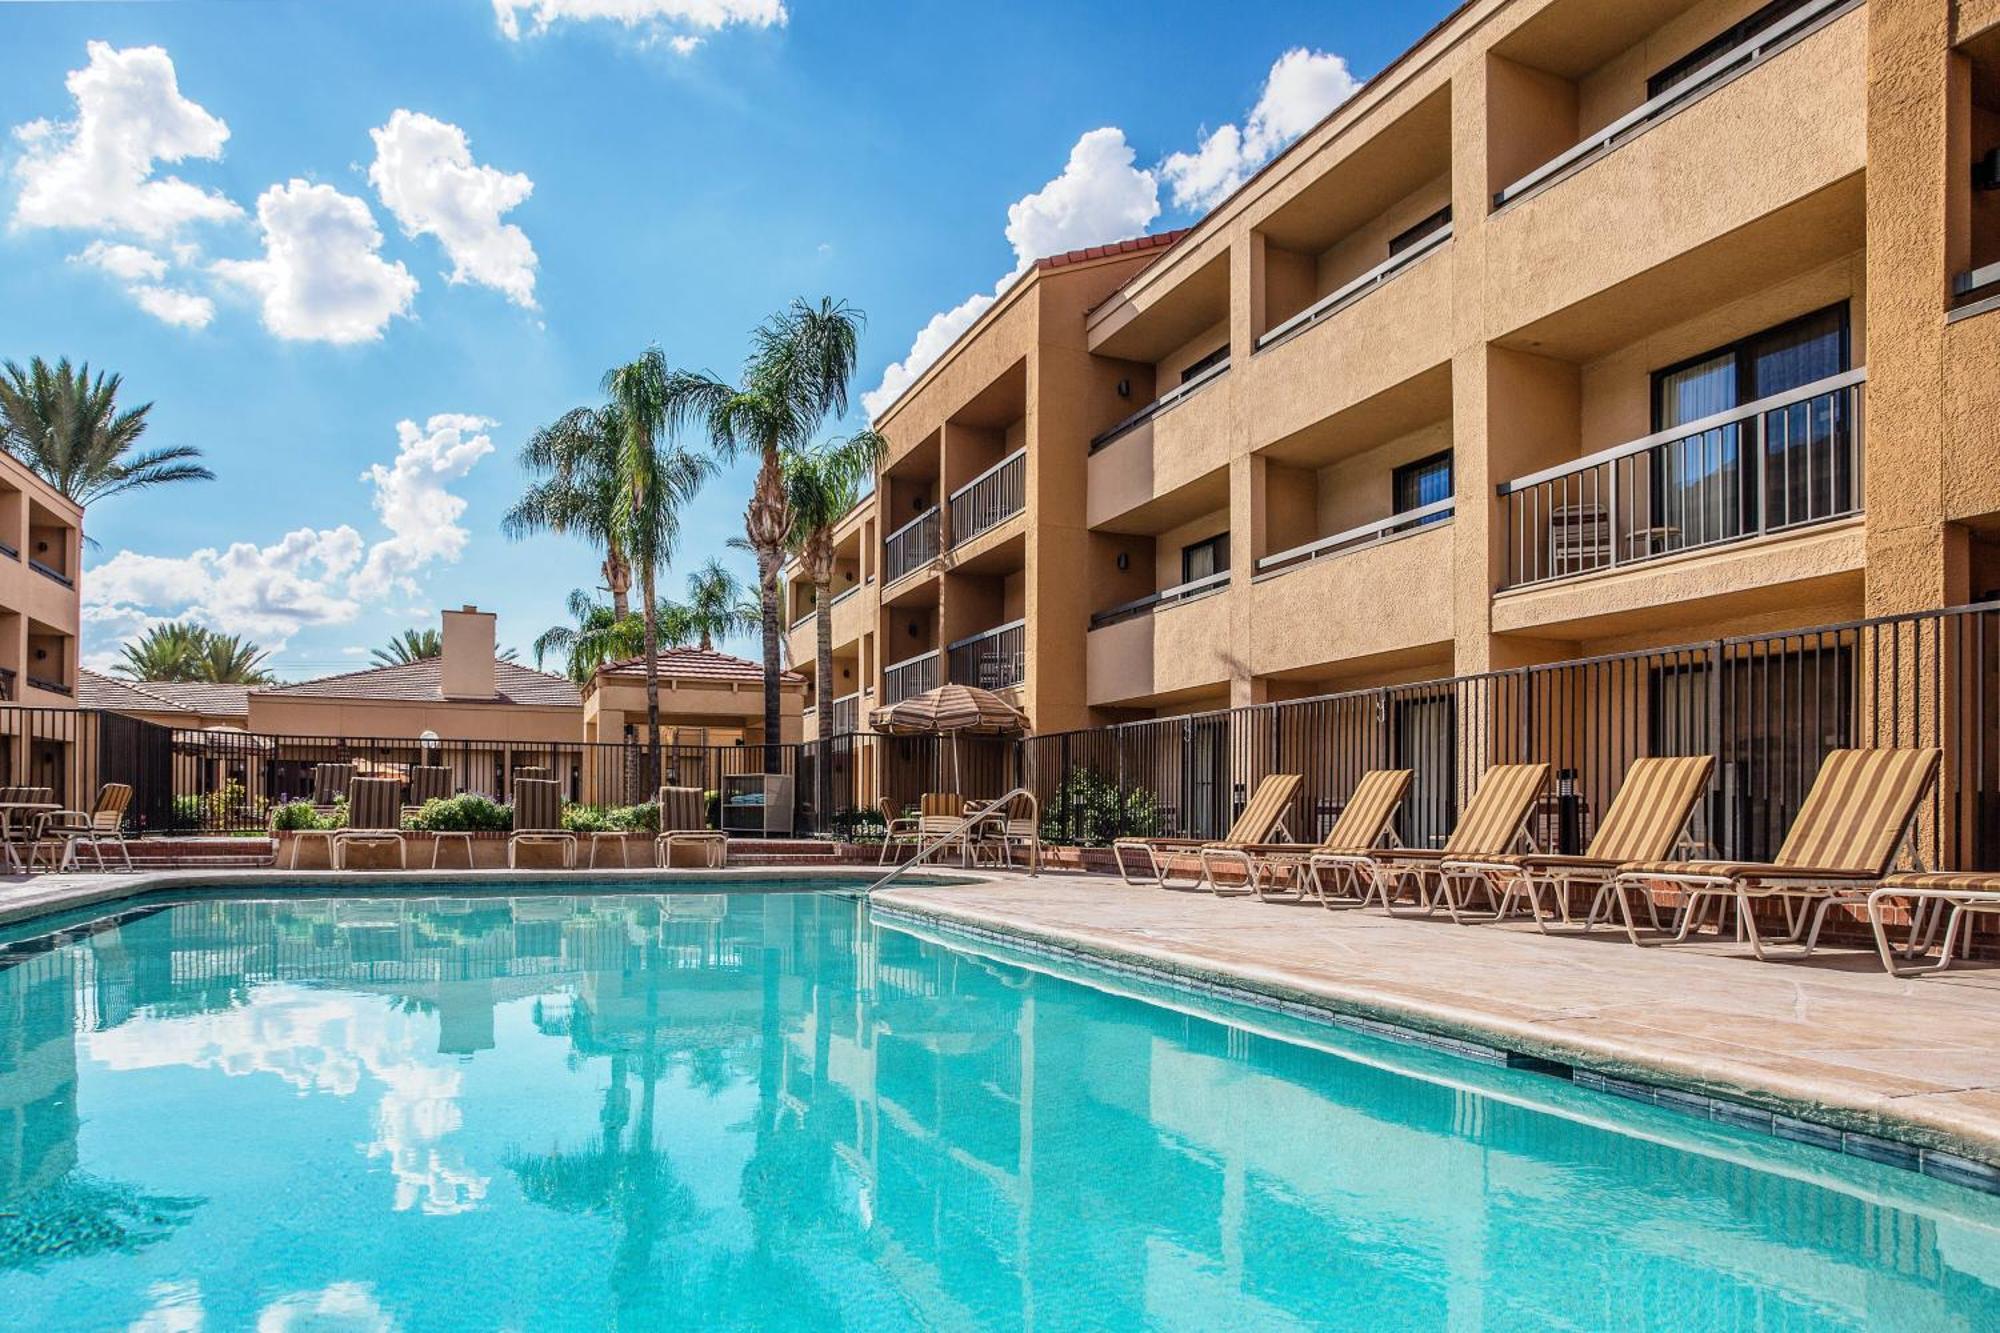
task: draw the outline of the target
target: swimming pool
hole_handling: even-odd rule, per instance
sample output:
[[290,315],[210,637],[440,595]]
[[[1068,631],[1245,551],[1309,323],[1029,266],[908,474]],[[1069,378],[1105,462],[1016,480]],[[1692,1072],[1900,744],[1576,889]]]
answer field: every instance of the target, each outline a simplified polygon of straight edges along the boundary
[[837,1327],[1357,1327],[2000,1328],[2000,1200],[1899,1170],[1642,1106],[1532,1073],[1188,996],[873,922],[866,904],[829,893],[221,900],[146,906],[11,945],[0,965],[0,1308],[20,1328]]

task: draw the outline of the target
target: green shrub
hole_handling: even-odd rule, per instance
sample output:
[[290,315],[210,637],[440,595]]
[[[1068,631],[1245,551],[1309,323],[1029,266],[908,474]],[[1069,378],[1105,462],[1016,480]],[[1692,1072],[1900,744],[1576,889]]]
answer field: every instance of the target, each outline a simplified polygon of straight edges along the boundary
[[565,830],[577,833],[616,832],[658,832],[658,804],[649,802],[634,805],[608,807],[589,805],[570,805],[564,809],[562,821]]
[[1160,836],[1163,819],[1157,797],[1151,790],[1136,786],[1121,792],[1114,782],[1091,769],[1078,769],[1067,775],[1053,799],[1044,806],[1041,831],[1044,841],[1070,843],[1080,846],[1107,846],[1117,838]]
[[433,799],[405,818],[405,826],[413,832],[505,832],[511,830],[513,819],[511,808],[476,793]]
[[272,808],[270,823],[272,830],[276,832],[328,829],[339,827],[344,817],[344,806],[336,813],[323,816],[310,802],[301,800],[288,802]]
[[886,827],[878,810],[848,810],[834,812],[829,821],[830,830],[835,840],[859,844],[880,844],[886,835]]
[[261,823],[267,816],[270,803],[263,797],[251,798],[243,783],[230,778],[219,790],[205,793],[176,795],[172,800],[171,825],[176,831],[221,830]]

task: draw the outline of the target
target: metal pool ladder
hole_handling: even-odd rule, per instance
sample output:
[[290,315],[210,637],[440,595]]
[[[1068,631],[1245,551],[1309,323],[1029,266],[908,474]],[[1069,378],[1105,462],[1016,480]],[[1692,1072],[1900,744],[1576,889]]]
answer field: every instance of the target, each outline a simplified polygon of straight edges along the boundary
[[[920,839],[916,856],[894,867],[890,872],[869,885],[865,891],[868,896],[880,890],[906,872],[916,867],[941,847],[961,840],[976,825],[988,819],[995,808],[1010,807],[1017,797],[1033,797],[1031,789],[1018,786],[975,812],[967,815],[951,830],[941,834],[926,847]],[[1037,874],[1039,869],[1031,869],[1031,874]]]

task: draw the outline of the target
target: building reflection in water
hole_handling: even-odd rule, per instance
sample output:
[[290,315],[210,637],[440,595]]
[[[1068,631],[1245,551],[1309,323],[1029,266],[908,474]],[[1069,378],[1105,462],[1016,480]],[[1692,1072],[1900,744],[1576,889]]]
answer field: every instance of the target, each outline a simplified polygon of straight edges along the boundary
[[[103,1214],[105,1245],[138,1246],[170,1236],[201,1201],[152,1198],[78,1171],[77,1048],[115,1068],[176,1060],[286,1078],[308,1093],[381,1085],[373,1152],[393,1161],[399,1206],[522,1227],[557,1214],[608,1228],[607,1267],[577,1276],[627,1324],[726,1310],[738,1323],[1114,1324],[1182,1321],[1203,1310],[1282,1322],[1342,1308],[1401,1323],[1759,1324],[1816,1314],[1864,1320],[1883,1311],[1922,1327],[1992,1326],[2000,1249],[1993,1217],[1955,1217],[1932,1182],[1909,1178],[1907,1198],[1861,1170],[1786,1147],[1768,1162],[1724,1133],[1655,1117],[1638,1134],[1611,1131],[1616,1113],[1559,1084],[1540,1097],[1516,1074],[1455,1078],[1450,1060],[1358,1040],[1360,1061],[871,926],[860,903],[816,894],[194,903],[140,914],[52,949],[15,956],[1,977],[0,1122],[6,1133],[0,1205],[14,1219]],[[594,1126],[511,1143],[495,1160],[468,1161],[457,1144],[482,1111],[456,1075],[510,1040],[495,1013],[528,1004],[533,1041],[565,1044],[567,1076],[603,1090]],[[749,1108],[723,1125],[742,1162],[729,1199],[698,1191],[686,1177],[689,1089],[712,1105]],[[2,1232],[6,1268],[37,1264],[34,1236]],[[1494,1281],[1508,1271],[1541,1275],[1529,1285]]]

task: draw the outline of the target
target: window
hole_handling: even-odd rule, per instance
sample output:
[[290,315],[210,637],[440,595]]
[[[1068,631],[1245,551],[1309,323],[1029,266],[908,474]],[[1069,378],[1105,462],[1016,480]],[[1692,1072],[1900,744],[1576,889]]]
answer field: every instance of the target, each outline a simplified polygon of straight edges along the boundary
[[1228,360],[1229,348],[1227,343],[1194,361],[1181,372],[1180,383],[1184,384]]
[[[1400,514],[1451,497],[1453,493],[1452,452],[1446,450],[1398,467],[1394,471],[1392,480],[1394,513]],[[1443,518],[1444,514],[1434,514],[1420,521],[1428,522]]]
[[1648,78],[1648,100],[1684,83],[1707,64],[1807,5],[1812,0],[1775,0]]
[[1182,580],[1183,584],[1227,572],[1229,568],[1229,533],[1223,532],[1212,537],[1183,547],[1181,556]]
[[1388,254],[1392,258],[1448,226],[1452,215],[1449,204],[1392,238],[1388,243]]

